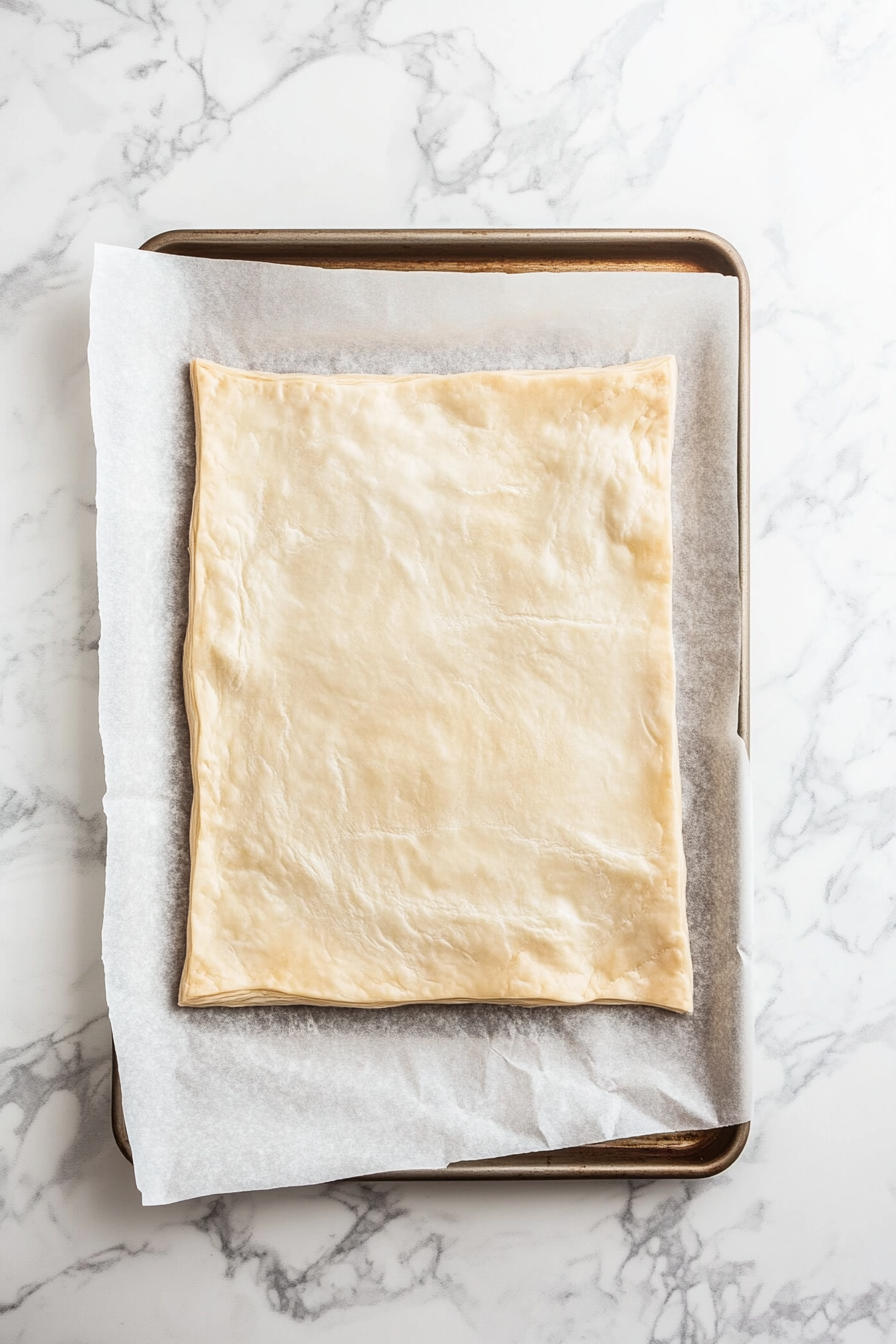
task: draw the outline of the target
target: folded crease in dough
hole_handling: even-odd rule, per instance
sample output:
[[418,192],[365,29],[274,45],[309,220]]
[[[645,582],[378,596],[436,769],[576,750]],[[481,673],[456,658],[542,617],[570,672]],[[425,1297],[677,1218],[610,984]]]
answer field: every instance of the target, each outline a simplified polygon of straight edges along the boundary
[[399,376],[278,375],[240,371],[194,359],[191,368],[197,427],[196,484],[190,535],[190,610],[183,665],[194,784],[187,952],[178,1000],[185,1006],[302,1003],[371,1008],[418,1002],[545,1004],[634,1003],[691,1011],[692,977],[686,918],[671,613],[671,465],[675,359],[662,358],[612,368]]

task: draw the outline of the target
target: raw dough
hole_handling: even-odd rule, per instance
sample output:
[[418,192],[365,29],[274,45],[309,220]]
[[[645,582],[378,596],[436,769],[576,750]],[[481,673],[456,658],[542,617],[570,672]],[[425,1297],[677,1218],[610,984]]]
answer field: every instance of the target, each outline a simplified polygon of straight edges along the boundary
[[336,377],[241,372],[196,359],[191,367],[197,422],[197,474],[191,533],[190,615],[184,665],[194,784],[188,945],[179,999],[185,1005],[307,1002],[372,1008],[410,1002],[638,1003],[691,1011],[692,977],[686,921],[671,619],[671,460],[675,363],[668,357],[601,370]]

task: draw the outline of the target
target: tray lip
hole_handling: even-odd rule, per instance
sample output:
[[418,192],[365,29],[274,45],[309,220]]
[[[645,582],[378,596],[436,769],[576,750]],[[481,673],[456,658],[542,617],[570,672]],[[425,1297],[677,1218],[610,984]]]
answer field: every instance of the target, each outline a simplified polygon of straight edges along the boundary
[[[511,1157],[487,1162],[456,1162],[443,1169],[390,1172],[353,1179],[368,1181],[497,1180],[648,1179],[703,1179],[720,1174],[733,1164],[745,1148],[751,1129],[751,1121],[705,1130],[706,1136],[719,1136],[709,1158],[705,1161],[696,1156],[683,1159],[660,1155],[660,1143],[652,1150],[646,1148],[644,1160],[627,1159],[618,1141],[593,1145],[594,1158],[548,1163],[513,1164]],[[566,1152],[575,1153],[583,1149],[549,1151],[535,1155],[544,1159]],[[610,1150],[601,1155],[601,1148]]]
[[[267,256],[232,258],[278,264],[271,251],[303,249],[310,255],[307,265],[322,265],[321,254],[349,256],[344,266],[358,266],[379,256],[378,269],[422,269],[444,258],[444,248],[466,248],[467,268],[476,269],[476,260],[495,262],[496,254],[514,270],[527,260],[535,270],[539,261],[564,261],[574,270],[577,259],[604,269],[668,269],[662,266],[637,265],[650,259],[687,263],[675,269],[731,275],[738,280],[739,306],[738,451],[737,487],[741,605],[741,664],[738,731],[749,754],[750,739],[749,578],[749,364],[750,308],[749,279],[742,257],[728,241],[715,233],[693,229],[483,229],[180,229],[163,231],[144,242],[140,249],[168,255],[207,256],[235,248]],[[459,1162],[444,1168],[379,1173],[346,1180],[383,1181],[624,1179],[702,1179],[723,1173],[742,1153],[751,1130],[750,1120],[734,1125],[707,1129],[705,1134],[718,1136],[718,1149],[704,1162],[697,1156],[663,1154],[660,1142],[637,1161],[618,1156],[618,1142],[593,1145],[594,1161],[548,1163],[549,1158],[583,1150],[571,1149],[537,1154],[544,1162],[514,1165],[511,1157],[485,1162]],[[111,1117],[113,1135],[123,1157],[134,1163],[124,1116],[118,1062],[112,1042]],[[390,261],[405,261],[405,266],[389,266]]]
[[422,244],[436,253],[446,246],[477,245],[483,256],[492,254],[502,245],[533,248],[546,257],[571,244],[640,251],[668,246],[677,252],[690,245],[712,250],[727,272],[747,281],[747,271],[741,255],[727,239],[712,231],[694,228],[594,228],[590,227],[556,228],[503,227],[349,229],[337,228],[190,228],[164,230],[141,243],[140,250],[183,254],[182,249],[198,247],[208,250],[217,244],[250,247],[262,243],[294,251],[297,244],[324,243],[337,247],[367,248],[372,252],[386,246],[418,250]]

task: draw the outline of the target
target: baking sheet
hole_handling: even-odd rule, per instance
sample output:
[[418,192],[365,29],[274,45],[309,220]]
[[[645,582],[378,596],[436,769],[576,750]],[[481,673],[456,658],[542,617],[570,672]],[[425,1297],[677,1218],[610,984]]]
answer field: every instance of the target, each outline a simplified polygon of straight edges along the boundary
[[[100,718],[106,756],[109,839],[104,962],[137,1181],[148,1204],[225,1190],[309,1183],[376,1170],[438,1167],[455,1160],[564,1147],[638,1134],[735,1124],[749,1117],[748,915],[750,896],[747,766],[736,730],[740,623],[737,562],[736,450],[738,293],[736,279],[714,275],[643,273],[466,274],[319,270],[166,256],[99,247],[91,301],[91,389],[98,456],[98,548],[102,629]],[[270,371],[399,372],[602,364],[676,353],[680,378],[673,477],[675,626],[690,925],[697,1005],[691,1019],[643,1008],[412,1007],[370,1014],[348,1009],[177,1009],[176,990],[183,957],[188,878],[189,756],[180,674],[188,573],[186,542],[193,478],[193,419],[186,364],[194,356]]]

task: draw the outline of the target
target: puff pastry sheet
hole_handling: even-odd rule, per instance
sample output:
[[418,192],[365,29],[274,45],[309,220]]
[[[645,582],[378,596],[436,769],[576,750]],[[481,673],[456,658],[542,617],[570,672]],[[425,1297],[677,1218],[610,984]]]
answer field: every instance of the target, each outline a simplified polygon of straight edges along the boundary
[[188,940],[179,1001],[186,1006],[301,1002],[374,1008],[403,1003],[485,1001],[525,1004],[639,1003],[690,1011],[692,979],[686,920],[671,614],[671,458],[676,365],[668,358],[597,370],[337,377],[248,373],[197,360],[191,367],[197,423],[197,473],[191,532],[190,618],[183,661],[194,779]]

